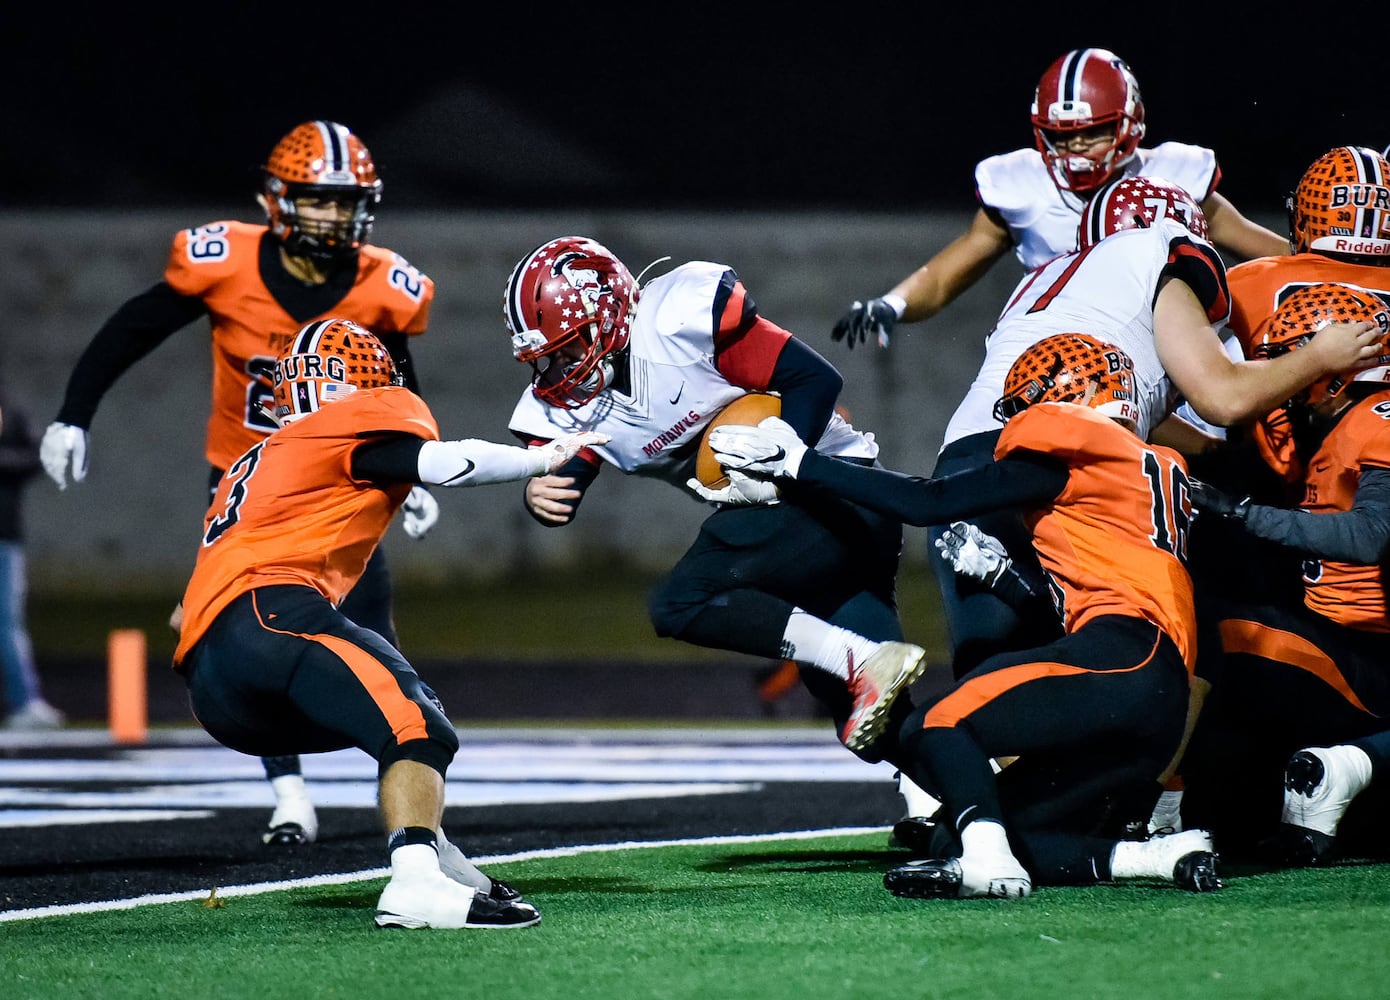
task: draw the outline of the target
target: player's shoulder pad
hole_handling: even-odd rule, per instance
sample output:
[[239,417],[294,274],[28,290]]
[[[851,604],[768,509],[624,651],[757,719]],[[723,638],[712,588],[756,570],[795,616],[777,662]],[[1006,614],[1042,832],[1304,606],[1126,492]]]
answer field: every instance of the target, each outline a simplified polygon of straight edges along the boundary
[[1055,186],[1040,153],[1034,148],[1028,147],[989,157],[979,162],[975,169],[975,184],[978,201],[985,206],[1003,211],[1018,211],[1055,196]]
[[231,220],[221,220],[178,231],[173,238],[166,267],[166,280],[182,294],[196,294],[216,281],[256,260],[261,238],[267,230],[266,226]]
[[1217,176],[1217,160],[1215,152],[1210,148],[1192,144],[1169,141],[1138,151],[1141,162],[1141,174],[1164,178],[1182,187],[1199,203],[1203,201],[1212,193]]

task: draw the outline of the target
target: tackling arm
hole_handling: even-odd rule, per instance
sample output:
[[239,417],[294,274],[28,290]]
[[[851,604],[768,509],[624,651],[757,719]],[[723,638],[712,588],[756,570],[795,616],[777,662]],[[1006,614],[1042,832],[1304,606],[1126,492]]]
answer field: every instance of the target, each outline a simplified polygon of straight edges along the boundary
[[1169,278],[1161,285],[1154,307],[1154,341],[1159,360],[1173,382],[1201,418],[1217,426],[1230,426],[1252,420],[1277,408],[1303,388],[1323,375],[1366,368],[1374,361],[1379,332],[1372,323],[1333,323],[1319,331],[1304,348],[1270,360],[1232,361],[1194,292],[1184,281]]

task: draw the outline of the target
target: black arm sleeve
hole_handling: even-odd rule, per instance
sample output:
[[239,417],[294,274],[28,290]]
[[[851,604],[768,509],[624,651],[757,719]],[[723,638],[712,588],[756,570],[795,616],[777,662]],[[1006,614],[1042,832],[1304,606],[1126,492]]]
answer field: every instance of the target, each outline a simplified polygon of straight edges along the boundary
[[425,440],[409,435],[392,434],[364,442],[353,450],[351,471],[354,478],[384,484],[419,483],[419,453]]
[[1352,508],[1344,513],[1312,513],[1304,510],[1252,505],[1244,521],[1246,530],[1258,537],[1279,543],[1314,557],[1361,565],[1374,565],[1380,562],[1390,543],[1390,469],[1362,467]]
[[124,303],[102,326],[80,356],[70,376],[62,405],[56,417],[57,421],[86,429],[90,426],[101,399],[121,375],[175,332],[206,313],[206,307],[200,298],[181,295],[165,282],[161,282]]
[[863,506],[917,526],[941,524],[1004,508],[1033,509],[1053,501],[1066,486],[1070,473],[1065,463],[1048,455],[1021,453],[940,479],[926,479],[889,470],[857,465],[808,451],[802,460],[796,481],[823,489]]
[[381,342],[391,356],[394,364],[402,376],[404,386],[420,396],[418,376],[409,347],[410,335],[398,332],[389,332],[378,335]]
[[785,344],[775,366],[768,388],[781,395],[781,418],[793,427],[801,438],[814,448],[830,420],[843,383],[843,378],[835,367],[805,343],[794,337]]

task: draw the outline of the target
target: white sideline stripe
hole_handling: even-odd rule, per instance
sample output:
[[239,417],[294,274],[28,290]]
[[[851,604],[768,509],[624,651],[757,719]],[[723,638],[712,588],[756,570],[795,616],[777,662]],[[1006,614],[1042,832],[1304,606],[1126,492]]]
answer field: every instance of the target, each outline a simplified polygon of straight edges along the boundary
[[[824,837],[859,835],[886,832],[890,827],[850,827],[796,831],[774,834],[688,838],[658,841],[631,841],[608,844],[573,846],[482,857],[470,859],[477,865],[510,863],[515,861],[574,856],[587,853],[606,853],[625,850],[704,845],[737,844],[815,839]],[[176,893],[152,894],[126,899],[77,904],[67,904],[4,912],[0,912],[0,923],[40,918],[132,909],[147,906],[207,899],[211,893],[201,890]],[[316,876],[292,880],[213,888],[219,897],[226,898],[303,888],[345,884],[389,877],[390,868],[378,868],[357,872]]]

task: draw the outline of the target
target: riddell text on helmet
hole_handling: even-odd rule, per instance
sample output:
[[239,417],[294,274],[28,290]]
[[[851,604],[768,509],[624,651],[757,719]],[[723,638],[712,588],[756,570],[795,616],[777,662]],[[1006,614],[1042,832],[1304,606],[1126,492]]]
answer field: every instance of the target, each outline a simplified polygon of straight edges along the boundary
[[1358,255],[1390,256],[1390,244],[1383,240],[1369,240],[1339,237],[1335,237],[1334,246],[1330,248],[1335,252]]

